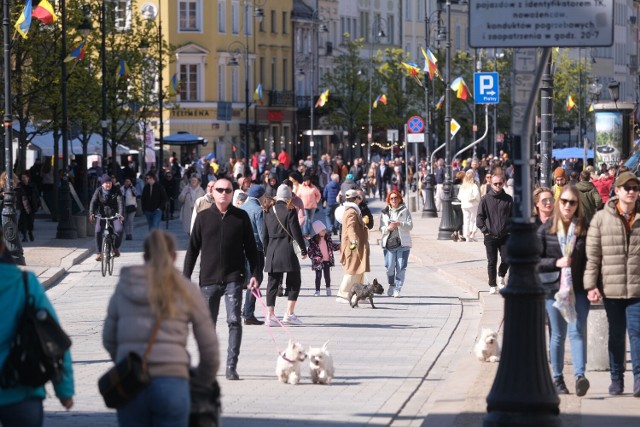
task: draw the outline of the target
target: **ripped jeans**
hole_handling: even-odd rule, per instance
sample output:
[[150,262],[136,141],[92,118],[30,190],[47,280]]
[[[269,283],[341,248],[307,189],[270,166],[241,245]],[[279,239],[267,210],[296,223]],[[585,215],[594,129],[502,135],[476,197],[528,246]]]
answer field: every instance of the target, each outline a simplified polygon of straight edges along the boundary
[[242,338],[242,324],[241,311],[243,291],[243,286],[242,282],[230,282],[223,285],[211,285],[201,286],[201,293],[205,301],[209,308],[215,328],[219,311],[220,302],[223,295],[225,298],[225,303],[229,332],[227,358],[227,367],[236,368],[240,350]]

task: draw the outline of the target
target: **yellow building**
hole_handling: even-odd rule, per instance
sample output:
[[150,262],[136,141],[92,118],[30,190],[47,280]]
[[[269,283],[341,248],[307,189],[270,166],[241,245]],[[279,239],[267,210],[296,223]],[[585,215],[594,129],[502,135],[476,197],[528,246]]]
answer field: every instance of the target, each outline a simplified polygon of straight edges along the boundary
[[[139,5],[141,12],[148,2],[157,7],[164,40],[175,49],[172,59],[164,60],[163,89],[171,94],[172,78],[177,82],[177,94],[165,99],[164,122],[164,136],[184,131],[206,138],[210,142],[205,146],[183,148],[182,156],[204,155],[213,151],[221,161],[231,156],[250,157],[255,150],[264,149],[278,152],[283,144],[290,152],[294,134],[295,105],[292,84],[292,49],[291,20],[292,0],[267,1],[263,0],[143,0]],[[259,84],[263,97],[254,102],[254,95]],[[158,137],[159,127],[156,122],[154,129]],[[249,155],[244,154],[248,147]]]

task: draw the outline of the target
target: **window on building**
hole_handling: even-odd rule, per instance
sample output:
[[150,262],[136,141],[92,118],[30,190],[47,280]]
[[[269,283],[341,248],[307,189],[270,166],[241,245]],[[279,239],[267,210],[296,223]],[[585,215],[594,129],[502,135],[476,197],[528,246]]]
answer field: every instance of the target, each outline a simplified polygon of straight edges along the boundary
[[201,9],[200,4],[200,0],[180,0],[178,8],[179,12],[179,31],[187,32],[194,31],[200,31],[201,27],[200,22],[201,17],[200,14]]
[[272,58],[271,67],[271,88],[272,90],[276,90],[277,86],[277,67],[276,58]]
[[226,33],[226,0],[218,0],[218,32],[221,33]]
[[412,17],[413,14],[412,5],[413,2],[410,0],[405,0],[404,10],[405,12],[405,21],[411,21],[413,20]]
[[394,17],[393,15],[389,15],[386,22],[387,26],[386,31],[387,29],[387,40],[388,44],[392,45],[395,44],[395,24]]
[[462,40],[461,39],[462,34],[461,33],[461,29],[460,25],[456,25],[455,30],[455,50],[457,51],[462,50],[461,43]]
[[114,21],[115,27],[117,31],[126,31],[130,30],[131,26],[131,0],[119,0],[113,3],[114,11],[113,9],[114,17]]
[[232,24],[232,34],[239,34],[240,30],[240,6],[238,0],[234,0],[231,4]]
[[250,3],[245,3],[244,6],[244,34],[247,35],[252,35],[253,33],[253,5]]
[[283,11],[282,14],[282,34],[287,34],[289,33],[288,30],[289,21],[287,17],[288,15],[286,11]]
[[240,87],[239,89],[240,76],[239,78],[240,67],[232,67],[231,74],[231,102],[240,102]]
[[226,70],[227,66],[226,62],[218,64],[218,78],[217,82],[218,88],[218,101],[226,101]]
[[277,33],[276,10],[271,10],[270,16],[271,20],[271,33]]
[[289,81],[288,76],[289,69],[288,60],[289,59],[285,58],[284,57],[282,65],[283,85],[283,90],[285,90],[285,91],[289,89],[288,86]]
[[360,32],[359,37],[364,38],[365,42],[370,42],[370,37],[368,33],[370,32],[366,30],[369,29],[369,12],[367,11],[361,11],[360,14],[360,21],[362,24],[360,27],[361,31]]
[[179,92],[181,101],[199,101],[199,64],[181,64],[179,69],[180,69],[179,79],[180,83],[179,88]]
[[264,74],[265,76],[265,61],[263,57],[260,57],[259,60],[259,75],[258,73],[259,82],[263,82],[265,79]]

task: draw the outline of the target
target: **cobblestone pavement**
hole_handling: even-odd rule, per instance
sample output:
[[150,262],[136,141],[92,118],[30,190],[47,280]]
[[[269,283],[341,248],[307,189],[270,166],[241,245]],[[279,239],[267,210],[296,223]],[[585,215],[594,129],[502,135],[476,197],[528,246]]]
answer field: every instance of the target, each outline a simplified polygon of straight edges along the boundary
[[[504,299],[487,293],[484,247],[481,242],[460,243],[436,240],[440,219],[422,218],[420,212],[414,214],[413,246],[402,298],[376,297],[376,311],[366,305],[353,309],[326,296],[313,297],[314,277],[308,260],[302,261],[303,284],[297,310],[304,326],[270,330],[263,326],[244,326],[242,350],[238,367],[241,381],[231,382],[220,376],[224,426],[346,426],[369,425],[410,426],[480,426],[486,414],[486,397],[493,383],[498,364],[479,363],[470,352],[480,327],[500,328]],[[142,241],[146,233],[146,223],[138,217],[133,241],[123,242],[122,258],[117,259],[113,277],[102,278],[99,264],[93,260],[92,238],[68,242],[52,240],[56,230],[51,223],[37,222],[35,242],[24,247],[28,268],[41,269],[40,277],[50,286],[47,292],[72,339],[76,389],[75,406],[71,412],[64,412],[55,398],[45,400],[46,426],[112,426],[117,424],[114,412],[105,408],[96,386],[97,379],[111,364],[101,344],[102,322],[121,267],[141,262]],[[564,426],[640,425],[636,400],[629,394],[614,398],[607,395],[608,373],[588,372],[592,387],[587,397],[565,396],[561,398],[561,421]],[[331,386],[312,385],[304,367],[302,383],[296,386],[279,384],[274,373],[277,350],[283,348],[291,335],[306,345],[320,345],[327,340],[336,365],[336,376]],[[370,236],[372,247],[370,280],[385,278],[382,251],[377,244],[379,232],[373,231]],[[227,331],[222,310],[218,331],[223,356],[226,351]],[[169,230],[177,235],[180,249],[187,243],[178,221],[171,221]],[[341,277],[341,266],[332,270],[332,289],[337,290]],[[377,222],[382,202],[372,201],[371,206]],[[276,302],[276,313],[282,317],[285,304],[284,298]],[[52,279],[47,268],[59,268],[58,278]],[[189,345],[196,360],[197,351],[192,340]],[[184,253],[181,249],[177,265],[181,268]],[[75,261],[62,266],[72,253]],[[566,376],[571,379],[570,364]]]

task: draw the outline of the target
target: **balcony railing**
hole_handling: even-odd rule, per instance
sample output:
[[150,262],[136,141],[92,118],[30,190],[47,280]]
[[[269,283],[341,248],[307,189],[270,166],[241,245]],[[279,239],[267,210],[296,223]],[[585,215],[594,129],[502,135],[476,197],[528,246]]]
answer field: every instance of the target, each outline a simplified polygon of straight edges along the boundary
[[294,107],[294,91],[268,91],[268,97],[269,103],[267,104],[271,107]]

